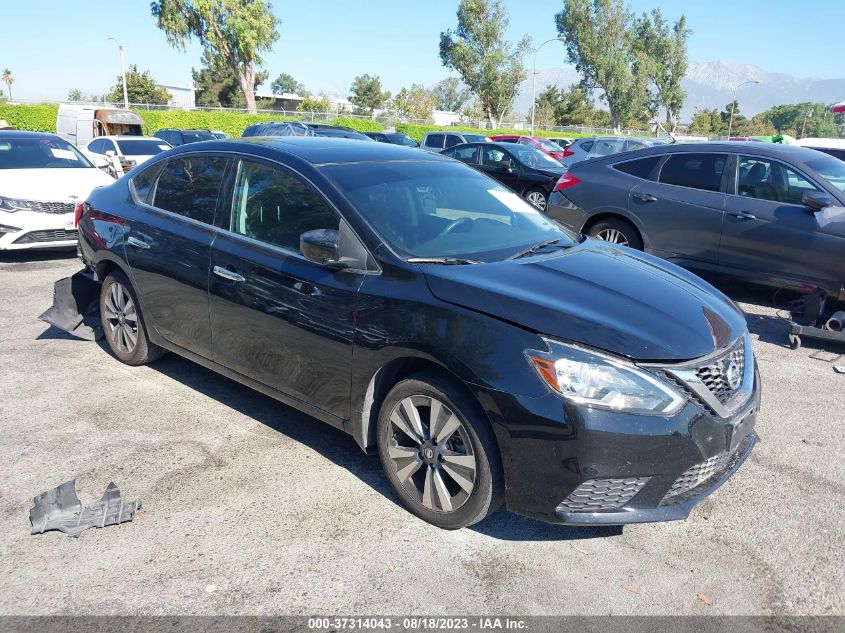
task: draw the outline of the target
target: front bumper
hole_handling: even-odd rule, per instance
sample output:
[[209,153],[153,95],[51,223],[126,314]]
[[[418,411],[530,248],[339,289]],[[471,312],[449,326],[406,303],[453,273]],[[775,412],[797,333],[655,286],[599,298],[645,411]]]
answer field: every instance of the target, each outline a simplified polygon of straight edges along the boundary
[[728,480],[745,461],[758,439],[754,431],[760,399],[760,378],[755,367],[753,393],[740,411],[730,418],[722,418],[693,397],[672,417],[631,415],[576,406],[553,395],[533,398],[490,391],[480,397],[495,428],[505,470],[507,508],[514,512],[548,522],[578,525],[612,525],[685,519],[694,506]]
[[78,235],[74,223],[74,213],[63,213],[57,214],[40,212],[22,211],[11,213],[0,211],[0,251],[7,250],[42,249],[71,249],[75,247]]

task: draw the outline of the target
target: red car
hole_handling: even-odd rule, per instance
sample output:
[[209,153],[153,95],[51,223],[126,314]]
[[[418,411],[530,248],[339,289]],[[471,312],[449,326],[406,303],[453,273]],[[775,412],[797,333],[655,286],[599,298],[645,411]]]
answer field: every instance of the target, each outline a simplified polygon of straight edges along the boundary
[[544,137],[513,135],[499,135],[490,137],[491,141],[510,143],[519,143],[533,146],[544,153],[559,161],[568,156],[570,156],[574,153],[566,150],[555,143]]

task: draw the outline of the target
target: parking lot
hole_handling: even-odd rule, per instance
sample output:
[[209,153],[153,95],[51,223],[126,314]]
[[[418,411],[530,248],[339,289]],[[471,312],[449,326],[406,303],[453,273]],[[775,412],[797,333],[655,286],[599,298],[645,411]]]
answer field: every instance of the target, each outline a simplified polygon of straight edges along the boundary
[[[845,602],[845,480],[844,455],[845,375],[834,373],[832,358],[807,342],[798,352],[786,347],[786,326],[768,306],[771,292],[740,289],[763,379],[763,402],[757,428],[761,441],[740,471],[682,522],[591,529],[546,525],[502,511],[472,528],[448,533],[421,521],[400,507],[383,478],[377,457],[364,455],[351,437],[172,354],[147,367],[132,368],[119,363],[98,344],[77,340],[36,319],[51,303],[53,282],[81,267],[73,256],[25,254],[0,257],[0,457],[6,474],[0,481],[0,611],[4,614],[370,614],[374,613],[657,614],[836,614]],[[34,495],[75,477],[82,504],[98,499],[113,480],[127,499],[141,498],[144,506],[132,523],[85,532],[78,540],[56,532],[30,536],[28,513]]]

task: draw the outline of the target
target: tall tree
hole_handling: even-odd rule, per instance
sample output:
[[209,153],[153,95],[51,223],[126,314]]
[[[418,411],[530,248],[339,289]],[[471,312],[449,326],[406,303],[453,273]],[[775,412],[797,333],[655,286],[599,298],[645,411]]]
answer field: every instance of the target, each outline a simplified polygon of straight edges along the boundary
[[67,100],[73,102],[79,102],[84,101],[85,97],[81,90],[77,89],[72,89],[68,91]]
[[[204,51],[202,61],[203,65],[199,70],[192,69],[193,82],[196,92],[196,104],[202,106],[240,108],[245,108],[246,100],[240,88],[239,80],[233,71],[221,59],[212,57],[208,51]],[[270,77],[266,70],[256,71],[253,86],[254,91]]]
[[655,87],[654,106],[665,108],[667,127],[674,132],[677,127],[680,113],[686,98],[686,93],[681,87],[681,81],[686,74],[688,62],[687,55],[687,41],[691,32],[686,25],[686,18],[682,15],[674,25],[670,25],[665,19],[659,9],[654,9],[650,16],[644,13],[636,23],[634,45],[640,63],[645,64],[649,79]]
[[739,101],[735,100],[730,103],[726,104],[724,108],[720,113],[721,122],[720,131],[722,134],[743,135],[747,133],[748,119],[740,113]]
[[459,112],[472,96],[466,88],[460,88],[460,81],[454,77],[448,77],[435,85],[431,91],[436,100],[436,109],[453,112]]
[[437,105],[436,97],[421,85],[417,84],[413,84],[410,89],[402,88],[393,99],[392,106],[401,116],[417,119],[431,119],[433,111]]
[[564,9],[554,16],[558,34],[564,37],[569,60],[582,75],[581,87],[588,91],[599,88],[602,92],[601,98],[608,104],[612,127],[618,131],[622,122],[640,119],[649,108],[648,79],[649,66],[648,59],[634,41],[633,16],[622,0],[564,0]]
[[331,103],[328,98],[324,93],[320,93],[320,95],[316,96],[308,94],[305,95],[303,100],[297,107],[297,111],[315,113],[326,113],[331,112],[332,108]]
[[13,77],[12,72],[9,68],[5,68],[2,73],[2,81],[6,84],[8,91],[10,101],[12,97],[11,87],[14,82],[14,78]]
[[286,73],[282,73],[271,83],[271,89],[274,94],[278,94],[289,93],[298,94],[302,93],[305,89],[304,85],[295,79],[292,75]]
[[272,14],[270,3],[265,0],[152,0],[151,5],[152,13],[171,45],[184,49],[185,43],[195,36],[211,57],[220,59],[236,76],[245,99],[247,111],[254,113],[256,109],[254,89],[256,72],[255,68],[262,63],[261,53],[269,50],[278,37],[277,27],[278,19]]
[[[166,104],[172,96],[166,89],[157,87],[154,79],[149,70],[141,72],[136,65],[130,65],[126,72],[127,95],[130,103],[143,104]],[[106,96],[106,100],[114,103],[123,102],[123,89],[122,76],[118,74],[116,83]]]
[[382,108],[390,98],[391,95],[389,91],[383,91],[379,76],[375,75],[364,74],[354,78],[350,91],[351,95],[350,100],[360,111],[371,113],[376,109]]
[[454,31],[450,30],[440,33],[440,57],[443,65],[457,71],[476,98],[480,107],[492,128],[496,128],[512,104],[518,92],[519,85],[528,76],[522,60],[531,47],[531,39],[526,35],[514,46],[503,37],[509,24],[509,17],[502,0],[461,0],[457,13],[458,26]]

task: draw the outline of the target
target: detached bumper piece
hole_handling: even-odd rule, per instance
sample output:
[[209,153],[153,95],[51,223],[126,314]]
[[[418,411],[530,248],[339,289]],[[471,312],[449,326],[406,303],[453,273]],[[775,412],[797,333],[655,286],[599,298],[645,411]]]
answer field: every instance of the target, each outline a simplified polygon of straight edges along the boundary
[[30,512],[31,534],[39,534],[52,530],[59,530],[70,536],[78,537],[82,532],[92,527],[102,528],[108,525],[114,525],[133,520],[136,512],[141,508],[141,500],[123,502],[119,490],[113,482],[109,484],[102,498],[94,505],[83,508],[75,490],[75,480],[71,480],[34,498],[34,505]]
[[75,274],[71,277],[61,279],[55,282],[53,304],[49,309],[39,316],[39,319],[75,336],[83,339],[92,341],[100,339],[103,335],[101,322],[97,313],[97,304],[100,292],[100,284],[93,280],[85,271]]
[[582,484],[556,507],[557,522],[575,525],[613,525],[686,519],[695,505],[718,489],[742,464],[751,452],[758,438],[752,430],[742,441],[733,453],[723,452],[691,467],[676,479],[657,507],[638,507],[628,503],[636,501],[636,496],[652,478],[648,477],[620,479],[590,480]]

